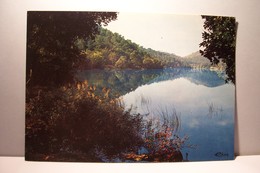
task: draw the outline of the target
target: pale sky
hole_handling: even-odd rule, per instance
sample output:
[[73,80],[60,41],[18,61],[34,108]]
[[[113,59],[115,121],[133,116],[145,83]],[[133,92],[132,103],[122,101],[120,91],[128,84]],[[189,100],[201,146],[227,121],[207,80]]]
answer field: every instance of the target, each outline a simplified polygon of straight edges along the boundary
[[121,35],[146,48],[151,48],[155,50],[162,51],[175,54],[181,56],[185,56],[190,54],[199,50],[199,45],[202,41],[203,21],[200,15],[183,15],[161,14],[153,14],[131,13],[119,13],[116,21],[110,22],[106,28]]

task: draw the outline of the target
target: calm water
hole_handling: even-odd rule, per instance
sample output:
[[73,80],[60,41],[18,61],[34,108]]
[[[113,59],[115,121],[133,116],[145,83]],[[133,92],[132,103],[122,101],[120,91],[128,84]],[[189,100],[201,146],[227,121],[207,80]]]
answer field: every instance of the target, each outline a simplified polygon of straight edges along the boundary
[[183,156],[187,155],[189,160],[220,160],[233,159],[234,155],[234,115],[235,93],[235,86],[232,84],[226,84],[222,78],[215,72],[207,70],[195,70],[188,68],[180,68],[176,69],[152,70],[124,70],[120,71],[116,70],[93,70],[80,73],[79,78],[82,80],[87,80],[94,85],[101,89],[102,87],[113,88],[115,91],[111,94],[115,97],[121,97],[127,107],[133,107],[134,111],[142,114],[146,114],[148,119],[160,119],[158,112],[162,110],[166,111],[170,114],[175,112],[179,118],[181,125],[176,133],[180,136],[188,135],[190,139],[186,142],[194,147],[184,147],[182,150]]

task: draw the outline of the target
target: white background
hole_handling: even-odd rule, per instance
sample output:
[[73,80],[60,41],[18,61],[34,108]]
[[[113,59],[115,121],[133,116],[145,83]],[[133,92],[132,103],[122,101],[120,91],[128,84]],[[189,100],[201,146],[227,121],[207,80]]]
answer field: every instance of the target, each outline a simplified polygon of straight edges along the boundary
[[33,10],[86,11],[90,10],[140,12],[152,12],[182,14],[194,14],[223,15],[234,16],[238,22],[237,45],[236,53],[237,81],[236,87],[237,105],[237,114],[235,120],[236,124],[235,129],[235,151],[237,155],[253,155],[260,154],[260,107],[259,103],[260,99],[260,34],[260,22],[259,18],[260,14],[260,1],[256,0],[216,0],[212,1],[206,0],[144,0],[129,0],[125,1],[109,0],[74,0],[70,1],[64,0],[43,0],[39,1],[35,0],[1,0],[0,3],[0,156],[24,156],[24,150],[25,109],[25,72],[26,50],[26,11]]
[[260,160],[260,156],[238,156],[235,161],[222,161],[200,162],[164,163],[115,163],[111,164],[99,163],[78,163],[44,162],[25,162],[22,157],[0,157],[0,173],[55,173],[59,172],[64,173],[123,173],[143,173],[147,172],[152,173],[160,173],[165,172],[170,173],[174,172],[189,173],[249,173],[259,173],[260,166],[259,164]]

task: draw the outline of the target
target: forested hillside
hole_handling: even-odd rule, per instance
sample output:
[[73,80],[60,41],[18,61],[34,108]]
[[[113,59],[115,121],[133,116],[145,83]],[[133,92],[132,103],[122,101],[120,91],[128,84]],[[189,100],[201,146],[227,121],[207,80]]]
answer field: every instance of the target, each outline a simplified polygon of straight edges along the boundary
[[78,39],[75,43],[77,47],[81,50],[81,55],[86,59],[86,63],[84,65],[83,69],[131,69],[159,69],[169,67],[182,67],[205,68],[209,68],[211,64],[209,60],[201,56],[199,52],[192,53],[191,55],[185,57],[181,57],[172,53],[168,53],[154,50],[150,48],[145,48],[135,43],[128,39],[126,39],[118,33],[114,33],[104,28],[99,28],[100,32],[93,40],[91,39],[86,40],[82,39]]
[[199,52],[198,50],[197,52],[195,52],[189,55],[184,57],[183,60],[187,66],[193,67],[196,68],[209,68],[211,66],[211,62],[206,58],[202,56]]
[[183,65],[180,59],[177,55],[157,51],[150,49],[146,49],[130,40],[126,39],[122,36],[117,33],[113,33],[106,29],[100,27],[100,33],[96,36],[94,40],[88,39],[90,40],[85,41],[82,39],[77,40],[76,45],[82,50],[82,54],[86,59],[87,62],[85,68],[90,69],[96,68],[100,69],[109,68],[116,68],[123,69],[127,68],[134,69],[156,69],[166,67],[175,67]]
[[146,51],[146,52],[151,55],[158,58],[162,63],[164,66],[165,67],[174,67],[185,66],[187,65],[183,62],[182,57],[179,56],[172,53],[168,53],[154,50],[150,48],[144,50]]
[[87,65],[85,68],[91,68],[89,69],[97,68],[101,69],[108,68],[117,68],[121,69],[130,68],[134,69],[149,68],[162,68],[163,66],[162,62],[158,58],[154,57],[149,54],[140,46],[133,42],[129,40],[124,39],[124,37],[116,33],[112,33],[112,32],[104,28],[100,28],[100,33],[96,36],[94,40],[90,40],[86,41],[82,40],[78,40],[76,44],[82,49],[82,56],[86,57]]

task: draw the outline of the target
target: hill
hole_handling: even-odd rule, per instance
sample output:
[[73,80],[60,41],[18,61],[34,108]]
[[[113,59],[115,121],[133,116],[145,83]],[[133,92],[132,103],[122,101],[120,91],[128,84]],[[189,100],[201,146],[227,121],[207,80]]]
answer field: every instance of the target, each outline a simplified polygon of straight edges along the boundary
[[76,46],[82,49],[82,54],[86,59],[86,64],[85,68],[90,69],[100,69],[111,68],[124,69],[128,68],[133,69],[138,69],[159,68],[163,68],[163,64],[158,58],[153,56],[146,52],[144,48],[135,43],[130,40],[125,39],[125,38],[117,33],[113,33],[106,29],[100,27],[100,33],[95,36],[94,40],[90,39],[86,41],[82,40],[77,40]]
[[209,60],[201,55],[198,50],[197,52],[195,52],[189,55],[184,57],[183,59],[183,63],[184,61],[187,65],[188,66],[195,68],[210,68],[211,64],[210,60]]
[[144,49],[147,53],[157,58],[163,63],[164,67],[176,67],[185,66],[184,61],[182,61],[182,57],[181,57],[177,55],[172,53],[168,53],[154,50],[150,48],[146,49]]
[[126,39],[118,33],[114,33],[109,30],[104,28],[99,28],[99,34],[96,35],[94,39],[82,40],[84,39],[78,39],[75,44],[81,51],[81,55],[86,59],[86,63],[84,65],[83,69],[160,69],[170,67],[181,67],[204,68],[210,68],[210,61],[207,59],[201,56],[199,52],[193,53],[185,57],[181,57],[177,55],[172,53],[168,53],[154,50],[150,48],[145,48],[135,43],[128,39]]
[[99,34],[95,36],[94,40],[90,39],[88,40],[78,39],[75,43],[76,46],[81,49],[81,55],[86,59],[86,63],[84,66],[85,69],[105,69],[109,68],[126,69],[160,69],[166,67],[177,67],[182,66],[180,59],[180,57],[176,55],[158,51],[151,49],[147,49],[135,43],[130,40],[126,39],[118,33],[114,33],[104,28],[100,28]]

